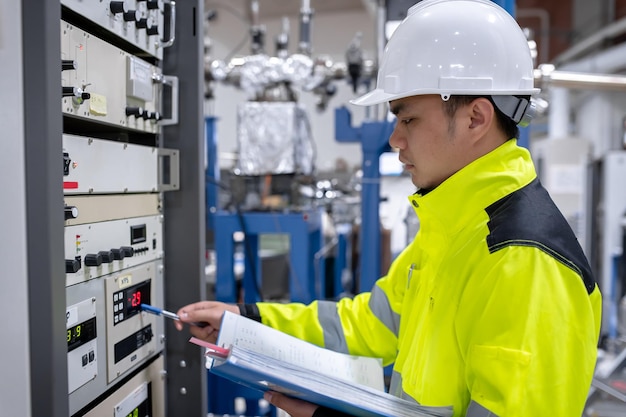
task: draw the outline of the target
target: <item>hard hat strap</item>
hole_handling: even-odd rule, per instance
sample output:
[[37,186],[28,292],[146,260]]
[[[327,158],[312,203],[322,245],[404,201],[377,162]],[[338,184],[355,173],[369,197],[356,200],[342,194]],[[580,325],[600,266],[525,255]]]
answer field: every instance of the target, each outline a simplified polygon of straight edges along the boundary
[[498,109],[498,110],[511,119],[517,124],[521,124],[529,106],[530,102],[529,98],[509,95],[506,96],[494,95],[491,98],[494,104]]

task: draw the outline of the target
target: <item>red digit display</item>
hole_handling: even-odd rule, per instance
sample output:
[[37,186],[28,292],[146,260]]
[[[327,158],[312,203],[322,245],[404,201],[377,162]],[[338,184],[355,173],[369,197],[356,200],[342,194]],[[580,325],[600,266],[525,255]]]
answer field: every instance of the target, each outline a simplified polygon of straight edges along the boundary
[[125,300],[123,321],[133,316],[141,311],[141,303],[150,304],[150,279],[144,282],[128,288],[124,290]]
[[142,296],[141,290],[139,290],[132,293],[131,297],[131,306],[134,307],[138,307],[141,303],[141,294]]

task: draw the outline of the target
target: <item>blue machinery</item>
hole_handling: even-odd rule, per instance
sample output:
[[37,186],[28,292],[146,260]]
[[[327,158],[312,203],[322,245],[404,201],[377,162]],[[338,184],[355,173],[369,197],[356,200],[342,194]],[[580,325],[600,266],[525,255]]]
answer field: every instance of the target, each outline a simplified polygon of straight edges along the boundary
[[217,209],[218,205],[217,197],[218,193],[219,169],[216,158],[215,117],[206,117],[205,122],[207,145],[206,195],[207,207],[207,227],[215,232],[216,270],[216,279],[215,296],[217,300],[233,303],[239,301],[234,274],[235,243],[232,236],[236,232],[243,232],[245,236],[246,254],[246,265],[251,266],[244,269],[243,287],[245,304],[262,300],[258,290],[261,285],[260,278],[254,271],[261,271],[261,259],[255,255],[259,253],[259,234],[286,234],[290,235],[289,276],[290,299],[295,302],[307,303],[315,299],[325,297],[325,280],[322,272],[324,268],[315,255],[322,249],[321,211],[316,210],[282,213],[248,212],[229,212]]

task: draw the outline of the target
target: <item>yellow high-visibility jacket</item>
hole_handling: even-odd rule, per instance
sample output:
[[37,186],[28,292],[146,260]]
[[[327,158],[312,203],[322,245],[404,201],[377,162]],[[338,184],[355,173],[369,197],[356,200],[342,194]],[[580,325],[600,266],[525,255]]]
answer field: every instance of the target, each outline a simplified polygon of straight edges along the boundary
[[528,151],[510,140],[490,153],[473,162],[424,195],[416,194],[409,198],[420,221],[420,228],[414,240],[394,261],[387,275],[379,279],[371,291],[335,302],[317,301],[307,305],[300,304],[256,303],[262,323],[321,346],[357,355],[381,357],[386,365],[394,363],[390,393],[430,406],[454,406],[454,416],[465,416],[469,408],[479,407],[501,417],[576,417],[582,414],[595,366],[601,315],[601,296],[586,259],[570,227],[538,180]]

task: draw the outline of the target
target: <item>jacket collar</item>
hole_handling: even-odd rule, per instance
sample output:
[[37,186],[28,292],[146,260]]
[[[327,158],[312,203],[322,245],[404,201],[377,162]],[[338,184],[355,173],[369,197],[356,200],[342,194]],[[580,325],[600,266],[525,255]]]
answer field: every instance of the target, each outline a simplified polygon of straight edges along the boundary
[[477,211],[481,211],[494,202],[530,183],[536,176],[534,165],[527,149],[517,146],[516,140],[512,139],[485,155],[472,162],[454,174],[434,189],[423,195],[416,193],[408,198],[419,218],[421,226],[435,220],[445,229],[448,235],[455,233],[468,224],[471,218],[476,216]]

